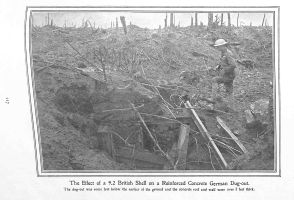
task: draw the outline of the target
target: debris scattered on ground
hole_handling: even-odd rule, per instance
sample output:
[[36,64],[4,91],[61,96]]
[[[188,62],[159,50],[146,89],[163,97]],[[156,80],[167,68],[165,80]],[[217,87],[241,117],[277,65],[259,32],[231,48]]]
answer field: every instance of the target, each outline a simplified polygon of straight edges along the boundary
[[[204,27],[164,29],[157,31],[141,28],[131,24],[124,29],[93,30],[93,28],[83,28],[35,27],[32,31],[32,54],[37,111],[39,123],[43,165],[44,170],[115,170],[132,169],[143,170],[157,169],[180,170],[273,169],[274,164],[273,137],[274,139],[272,116],[273,90],[269,83],[273,78],[272,49],[272,27],[220,27],[209,31]],[[234,82],[234,102],[225,102],[221,99],[211,99],[211,80],[217,73],[214,69],[218,62],[219,53],[210,45],[215,38],[223,38],[227,41],[231,41],[231,49],[238,61],[237,76]],[[234,105],[234,110],[229,108]]]

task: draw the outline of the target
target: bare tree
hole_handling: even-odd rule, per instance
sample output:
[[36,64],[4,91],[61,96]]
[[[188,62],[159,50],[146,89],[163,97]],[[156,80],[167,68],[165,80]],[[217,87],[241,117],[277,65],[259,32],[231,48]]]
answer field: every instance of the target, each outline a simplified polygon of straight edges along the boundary
[[230,28],[231,24],[231,19],[229,11],[227,14],[228,16],[228,25]]
[[265,20],[265,24],[263,25],[268,26],[268,22],[266,18]]
[[120,19],[124,30],[125,36],[127,34],[127,30],[125,18],[124,16],[120,16]]
[[64,21],[64,28],[66,29],[67,28],[66,19]]
[[191,15],[191,26],[192,28],[194,24],[193,21],[193,17]]
[[173,19],[173,13],[170,13],[170,27],[173,27],[173,23],[174,25],[173,21],[174,17]]
[[167,28],[168,24],[167,26],[168,21],[168,17],[167,12],[164,20],[164,27]]
[[86,26],[85,25],[84,23],[85,23],[84,17],[82,20],[82,27]]
[[164,28],[167,28],[167,18],[165,18],[164,21]]
[[175,27],[175,21],[176,23],[175,18],[175,13],[173,13],[173,18],[174,16],[173,23],[173,27]]
[[219,25],[223,26],[224,22],[223,21],[223,13],[221,13],[221,24]]
[[116,28],[118,31],[118,18],[116,16]]
[[237,19],[237,28],[239,25],[239,14],[238,12]]
[[220,23],[220,19],[218,15],[215,15],[215,21],[213,23],[213,27],[216,28]]
[[195,26],[198,26],[198,14],[199,13],[195,12]]
[[264,12],[263,20],[262,21],[262,25],[260,26],[264,26],[265,20],[265,16],[266,16]]
[[84,21],[84,27],[82,28],[87,28],[88,26],[88,21]]
[[208,27],[211,27],[213,24],[213,13],[208,13]]
[[49,27],[50,16],[49,18],[49,13],[47,13],[47,24]]

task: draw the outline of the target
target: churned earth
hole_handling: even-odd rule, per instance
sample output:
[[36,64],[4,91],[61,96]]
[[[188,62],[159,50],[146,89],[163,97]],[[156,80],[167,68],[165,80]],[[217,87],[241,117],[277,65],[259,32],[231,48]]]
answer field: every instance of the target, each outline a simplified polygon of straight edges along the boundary
[[[148,136],[136,114],[131,108],[132,103],[141,114],[163,151],[172,152],[173,144],[177,141],[180,123],[165,123],[174,117],[181,117],[184,113],[179,96],[187,94],[189,99],[215,141],[228,142],[217,125],[216,116],[221,117],[249,151],[247,155],[237,155],[222,148],[223,156],[229,161],[230,169],[247,170],[273,170],[275,157],[274,150],[275,137],[273,119],[273,89],[269,83],[273,81],[274,69],[272,55],[272,27],[220,27],[212,30],[205,27],[195,27],[155,30],[143,29],[131,24],[126,36],[121,29],[94,30],[87,28],[33,27],[31,32],[32,44],[32,68],[35,102],[37,110],[42,167],[46,170],[114,170],[141,169],[129,163],[119,163],[105,150],[101,127],[111,133],[115,146],[128,146],[158,154],[160,153]],[[216,112],[210,112],[208,102],[202,100],[211,98],[211,80],[216,74],[212,69],[218,64],[219,52],[210,46],[217,38],[223,38],[231,43],[241,43],[230,47],[236,60],[250,59],[253,64],[251,68],[237,63],[237,76],[234,82],[234,101],[220,101],[216,103]],[[219,169],[217,161],[213,156],[207,144],[198,137],[196,126],[190,134],[186,170],[208,170]],[[262,123],[252,128],[246,127],[245,110],[258,108],[265,107],[258,117]],[[179,77],[182,71],[188,71],[184,77]],[[255,106],[257,101],[266,103]]]

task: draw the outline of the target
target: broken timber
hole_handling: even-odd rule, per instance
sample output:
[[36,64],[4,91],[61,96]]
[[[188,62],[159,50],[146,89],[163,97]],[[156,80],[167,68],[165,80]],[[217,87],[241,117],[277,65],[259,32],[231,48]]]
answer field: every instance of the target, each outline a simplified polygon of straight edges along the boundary
[[188,101],[186,101],[184,105],[190,112],[192,116],[194,122],[198,128],[200,132],[204,139],[206,139],[212,146],[212,148],[216,154],[221,163],[222,167],[224,167],[226,170],[228,167],[228,165],[226,161],[215,143],[211,137],[205,126],[203,124],[196,112],[193,108],[190,102]]
[[176,164],[176,168],[179,169],[186,169],[186,159],[188,146],[189,138],[190,126],[188,125],[181,125],[180,130],[180,132],[178,142],[178,156]]
[[216,117],[217,121],[219,124],[225,131],[233,140],[242,151],[245,154],[249,152],[247,150],[243,145],[238,139],[231,131],[230,129],[220,117]]
[[150,131],[144,120],[141,115],[133,104],[130,101],[130,104],[136,114],[139,118],[147,132],[149,136],[152,140],[155,145],[164,157],[168,160],[172,167],[173,166],[174,168],[172,160],[168,154],[167,154],[163,151],[158,143]]
[[101,126],[99,127],[97,132],[100,134],[101,134],[102,140],[102,147],[112,158],[114,155],[114,151],[115,153],[113,139],[112,135],[109,130],[107,126]]

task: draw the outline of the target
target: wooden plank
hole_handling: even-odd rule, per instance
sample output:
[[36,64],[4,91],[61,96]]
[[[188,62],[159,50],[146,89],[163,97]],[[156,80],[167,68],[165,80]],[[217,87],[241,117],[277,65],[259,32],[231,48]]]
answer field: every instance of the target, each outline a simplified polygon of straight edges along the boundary
[[112,134],[108,132],[101,133],[102,135],[102,139],[103,143],[102,146],[103,144],[103,149],[106,150],[107,154],[108,152],[110,156],[113,157],[114,153],[114,148]]
[[177,164],[176,168],[179,169],[186,169],[186,161],[187,153],[189,138],[190,126],[188,125],[182,125],[181,124],[179,137],[178,142],[178,146],[177,144],[178,150],[178,155]]
[[247,149],[244,146],[239,140],[232,132],[230,129],[221,118],[217,116],[216,118],[218,123],[233,140],[242,151],[242,152],[246,154],[247,153],[248,153]]
[[101,134],[102,142],[103,149],[106,150],[107,154],[108,152],[111,157],[114,157],[114,147],[113,138],[111,132],[108,131],[109,127],[107,126],[99,126],[98,129],[98,133]]
[[164,157],[151,153],[147,151],[141,151],[134,149],[131,147],[117,147],[116,150],[116,157],[121,157],[127,159],[131,160],[130,161],[134,159],[135,160],[146,162],[158,165],[162,165],[162,166],[168,162]]
[[196,112],[193,108],[189,101],[186,101],[184,105],[190,111],[194,122],[198,128],[200,132],[204,139],[208,140],[209,144],[211,144],[212,147],[217,156],[221,162],[223,168],[224,167],[226,170],[228,167],[228,165],[226,161],[215,143],[211,137],[205,126],[203,124]]

